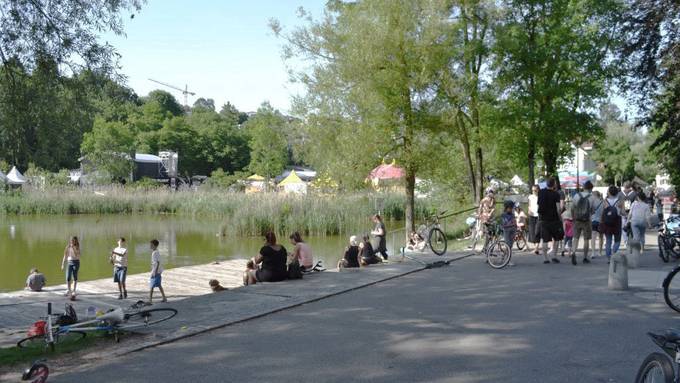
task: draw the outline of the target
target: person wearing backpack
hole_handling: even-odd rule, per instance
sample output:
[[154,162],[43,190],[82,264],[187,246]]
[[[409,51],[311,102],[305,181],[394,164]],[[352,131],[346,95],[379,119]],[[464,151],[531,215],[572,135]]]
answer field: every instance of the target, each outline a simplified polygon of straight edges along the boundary
[[622,227],[622,221],[621,217],[623,210],[623,202],[619,197],[619,189],[615,186],[609,186],[608,193],[604,203],[604,207],[600,221],[600,228],[605,236],[605,252],[608,259],[610,259],[612,254],[618,252],[621,243]]
[[[623,209],[624,210],[620,211],[622,220],[622,227],[626,227],[628,220],[628,216],[630,212],[632,205],[637,198],[637,192],[633,187],[630,181],[624,181],[622,190],[619,192],[618,196],[621,201]],[[628,244],[628,236],[626,230],[622,230],[622,239],[624,243]]]
[[583,248],[583,264],[590,263],[589,256],[589,246],[592,235],[592,225],[591,218],[594,210],[591,204],[591,197],[593,186],[592,181],[586,181],[583,192],[575,193],[571,207],[571,213],[574,223],[574,236],[571,257],[572,265],[577,265],[576,256],[576,252],[578,248],[579,239],[583,236],[584,241]]

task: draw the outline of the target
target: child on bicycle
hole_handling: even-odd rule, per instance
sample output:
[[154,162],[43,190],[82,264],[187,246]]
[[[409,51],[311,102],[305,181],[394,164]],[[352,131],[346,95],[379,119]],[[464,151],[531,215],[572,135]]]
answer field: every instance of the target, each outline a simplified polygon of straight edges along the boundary
[[501,216],[501,225],[503,232],[504,240],[508,246],[511,253],[515,235],[518,227],[517,222],[514,211],[515,205],[513,201],[504,201],[504,210]]

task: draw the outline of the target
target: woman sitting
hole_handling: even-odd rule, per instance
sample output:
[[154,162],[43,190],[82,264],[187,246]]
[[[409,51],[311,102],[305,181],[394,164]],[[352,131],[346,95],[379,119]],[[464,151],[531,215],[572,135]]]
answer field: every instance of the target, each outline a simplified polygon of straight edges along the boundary
[[310,246],[304,242],[299,232],[294,232],[289,238],[294,248],[291,255],[291,258],[288,263],[290,263],[294,260],[297,259],[303,271],[309,271],[314,267],[312,251]]
[[359,254],[360,250],[358,245],[356,236],[351,236],[349,240],[349,246],[345,250],[344,256],[338,263],[338,269],[347,268],[357,268],[360,266],[359,261]]
[[364,235],[363,240],[359,246],[360,248],[359,255],[360,265],[365,266],[372,264],[376,264],[381,262],[381,258],[376,255],[368,235]]
[[258,282],[276,282],[286,280],[288,275],[287,270],[287,252],[285,247],[277,244],[275,235],[272,231],[265,234],[266,243],[260,250],[259,254],[248,262],[246,271],[244,272],[243,281],[244,285],[254,284]]

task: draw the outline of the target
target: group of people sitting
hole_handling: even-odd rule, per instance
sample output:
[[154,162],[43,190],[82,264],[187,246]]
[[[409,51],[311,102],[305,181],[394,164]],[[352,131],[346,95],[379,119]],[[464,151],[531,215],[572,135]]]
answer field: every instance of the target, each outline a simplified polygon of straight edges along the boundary
[[[265,234],[265,244],[256,256],[247,262],[243,277],[243,285],[250,285],[259,282],[277,282],[289,279],[296,279],[301,277],[301,273],[322,269],[319,263],[315,264],[311,247],[302,238],[300,232],[294,232],[289,238],[293,247],[293,251],[289,254],[285,247],[278,243],[274,232],[270,231]],[[345,250],[344,254],[338,263],[338,268],[355,268],[380,263],[388,259],[386,244],[386,230],[382,218],[377,214],[371,217],[376,226],[371,233],[376,241],[376,246],[372,245],[371,238],[368,234],[363,236],[360,242],[355,234],[349,238],[349,245]]]

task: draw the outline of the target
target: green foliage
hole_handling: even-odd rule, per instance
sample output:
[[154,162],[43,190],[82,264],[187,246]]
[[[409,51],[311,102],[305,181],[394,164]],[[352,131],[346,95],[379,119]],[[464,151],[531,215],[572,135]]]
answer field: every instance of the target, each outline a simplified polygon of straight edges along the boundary
[[82,148],[82,153],[86,157],[85,170],[89,172],[96,171],[104,172],[112,179],[127,179],[130,175],[132,171],[132,164],[131,159],[134,154],[134,134],[128,123],[116,121],[106,121],[101,118],[96,118],[92,131],[85,134],[83,139]]
[[233,191],[243,191],[240,189],[245,189],[245,185],[240,185],[239,181],[243,180],[249,176],[249,174],[245,172],[237,172],[233,174],[230,174],[219,168],[213,171],[210,176],[205,185],[210,188],[226,190],[228,188]]
[[288,123],[285,118],[281,113],[274,109],[267,103],[263,103],[255,115],[250,118],[244,126],[250,138],[250,162],[247,168],[252,172],[258,174],[268,179],[271,179],[280,174],[288,163],[288,144],[284,136],[284,132]]

